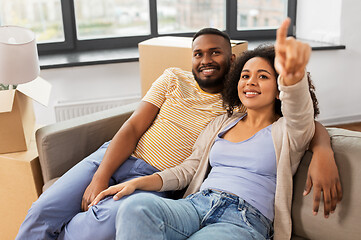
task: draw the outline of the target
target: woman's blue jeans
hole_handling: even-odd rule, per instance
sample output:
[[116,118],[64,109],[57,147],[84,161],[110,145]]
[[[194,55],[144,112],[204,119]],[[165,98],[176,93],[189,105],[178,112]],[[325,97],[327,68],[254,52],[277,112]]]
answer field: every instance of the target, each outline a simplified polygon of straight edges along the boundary
[[273,231],[272,222],[261,214],[259,211],[239,197],[228,193],[211,190],[204,190],[187,197],[186,199],[176,200],[167,199],[144,193],[132,196],[125,200],[118,210],[116,221],[116,240],[131,239],[129,240],[140,239],[154,240],[167,239],[177,240],[180,239],[193,239],[208,240],[215,239],[219,240],[238,239],[267,239],[271,238]]
[[[29,240],[42,239],[74,239],[79,240],[84,239],[111,240],[115,239],[115,218],[119,207],[126,197],[115,202],[110,195],[96,205],[91,207],[88,211],[82,213],[81,208],[82,197],[86,188],[91,181],[102,160],[109,143],[107,142],[95,152],[77,164],[59,179],[34,202],[20,228],[16,239],[25,239]],[[138,177],[152,174],[158,170],[144,161],[130,156],[117,170],[110,179],[109,185],[113,185],[122,182]],[[158,194],[165,197],[167,193],[161,193],[155,192],[152,194]]]

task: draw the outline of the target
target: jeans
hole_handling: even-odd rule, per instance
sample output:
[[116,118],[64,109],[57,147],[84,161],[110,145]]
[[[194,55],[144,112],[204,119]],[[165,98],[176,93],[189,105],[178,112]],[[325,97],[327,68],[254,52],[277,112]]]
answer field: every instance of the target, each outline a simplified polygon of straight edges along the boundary
[[152,240],[169,239],[173,240],[184,239],[216,240],[241,239],[270,239],[273,234],[272,222],[264,216],[256,209],[242,199],[234,195],[228,193],[211,190],[204,190],[189,196],[185,199],[176,200],[166,199],[145,193],[138,194],[127,199],[119,208],[116,219],[116,240],[131,239],[143,239]]
[[[20,228],[16,239],[24,239],[29,240],[42,239],[74,239],[78,240],[83,239],[95,239],[99,240],[104,239],[115,239],[115,219],[118,208],[127,197],[114,201],[110,195],[96,205],[91,207],[88,211],[82,212],[81,207],[82,197],[94,174],[98,168],[109,144],[108,141],[95,152],[80,162],[72,168],[60,178],[33,203],[25,219]],[[109,181],[109,185],[114,185],[138,177],[152,174],[158,170],[140,159],[129,157],[116,171]],[[167,193],[153,193],[165,197]],[[139,193],[139,190],[134,193]]]

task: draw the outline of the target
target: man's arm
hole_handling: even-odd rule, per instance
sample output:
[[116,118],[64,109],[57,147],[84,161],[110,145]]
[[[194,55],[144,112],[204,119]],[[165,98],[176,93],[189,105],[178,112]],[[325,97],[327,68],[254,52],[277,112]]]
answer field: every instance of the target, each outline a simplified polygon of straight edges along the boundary
[[126,121],[113,138],[108,148],[98,169],[94,175],[92,181],[86,189],[84,193],[81,206],[83,211],[88,210],[88,206],[100,192],[106,189],[110,178],[115,171],[133,152],[140,138],[153,122],[159,111],[159,108],[148,102],[142,101],[138,108],[127,121]]
[[313,153],[312,159],[309,167],[305,190],[303,194],[305,197],[311,190],[312,186],[314,186],[313,203],[313,214],[317,215],[321,198],[321,192],[323,192],[324,206],[324,217],[328,218],[330,213],[334,212],[337,204],[342,198],[342,190],[337,167],[335,162],[334,155],[331,145],[329,134],[323,125],[315,121],[315,134],[310,144],[310,149]]

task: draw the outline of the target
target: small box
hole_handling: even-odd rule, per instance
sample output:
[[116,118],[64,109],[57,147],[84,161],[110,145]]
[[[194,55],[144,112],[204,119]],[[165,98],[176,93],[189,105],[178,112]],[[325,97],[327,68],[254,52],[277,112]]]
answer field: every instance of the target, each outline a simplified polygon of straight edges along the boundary
[[[167,36],[163,37],[160,37],[149,39],[138,44],[139,52],[140,73],[141,83],[141,92],[143,97],[151,86],[152,83],[163,73],[166,68],[173,67],[178,67],[184,70],[191,71],[192,69],[192,37],[176,37]],[[231,40],[232,48],[232,52],[237,55],[237,56],[248,48],[248,42],[241,40]]]
[[5,153],[21,151],[26,151],[34,130],[35,122],[35,117],[33,107],[32,99],[46,106],[47,105],[50,94],[51,85],[47,82],[39,77],[38,78],[30,82],[24,84],[18,85],[17,89],[5,90],[0,91],[0,153]]

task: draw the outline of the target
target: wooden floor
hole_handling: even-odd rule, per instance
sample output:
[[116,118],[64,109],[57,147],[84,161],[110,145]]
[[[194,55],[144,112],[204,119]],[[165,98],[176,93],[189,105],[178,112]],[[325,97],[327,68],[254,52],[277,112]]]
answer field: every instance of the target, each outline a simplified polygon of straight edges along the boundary
[[331,127],[335,127],[342,128],[355,131],[360,131],[361,133],[361,122],[357,122],[359,123],[343,124],[344,125],[329,126]]

